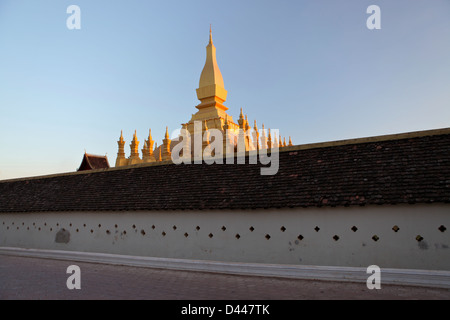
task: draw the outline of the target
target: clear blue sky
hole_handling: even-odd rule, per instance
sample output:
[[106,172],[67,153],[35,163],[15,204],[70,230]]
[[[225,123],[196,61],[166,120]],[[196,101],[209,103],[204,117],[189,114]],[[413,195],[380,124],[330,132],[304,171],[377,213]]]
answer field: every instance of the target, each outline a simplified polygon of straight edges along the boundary
[[[210,23],[212,26],[218,61],[228,94],[229,113],[236,119],[242,106],[252,124],[254,119],[273,129],[280,129],[282,136],[292,136],[294,144],[299,144],[450,127],[450,0],[415,1],[405,0],[306,0],[149,1],[63,0],[0,0],[0,179],[75,171],[81,162],[83,152],[107,155],[112,166],[115,161],[120,130],[124,131],[127,156],[132,135],[136,128],[141,145],[150,127],[157,144],[161,144],[166,124],[172,131],[189,120],[198,102],[195,92],[204,63]],[[67,7],[73,3],[81,8],[81,30],[70,30],[66,27]],[[381,8],[381,30],[368,30],[366,8],[373,3]]]

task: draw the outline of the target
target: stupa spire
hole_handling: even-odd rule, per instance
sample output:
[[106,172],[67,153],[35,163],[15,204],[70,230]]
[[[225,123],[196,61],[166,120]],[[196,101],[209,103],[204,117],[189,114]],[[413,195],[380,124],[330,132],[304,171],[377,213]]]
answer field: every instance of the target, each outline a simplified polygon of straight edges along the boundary
[[133,136],[133,139],[130,145],[131,152],[128,164],[130,165],[134,164],[141,163],[141,160],[139,156],[139,148],[138,150],[139,143],[136,130]]
[[212,28],[210,23],[210,31],[209,40],[209,44],[213,44],[212,35]]
[[122,166],[127,164],[127,160],[126,160],[124,148],[125,142],[123,137],[123,133],[121,130],[121,134],[119,140],[117,141],[118,145],[118,151],[116,161],[116,167],[118,166]]
[[222,104],[227,98],[227,92],[224,87],[224,81],[216,59],[216,49],[213,43],[211,27],[210,26],[209,42],[206,48],[206,60],[199,81],[199,87],[197,90],[197,97],[202,103],[196,107],[200,109],[214,106],[213,107],[221,109],[225,111],[229,109]]
[[224,88],[224,84],[222,75],[217,63],[216,56],[216,49],[213,43],[211,30],[210,28],[209,42],[206,48],[207,53],[206,60],[200,79],[199,84],[199,88],[215,85],[220,86],[218,87]]

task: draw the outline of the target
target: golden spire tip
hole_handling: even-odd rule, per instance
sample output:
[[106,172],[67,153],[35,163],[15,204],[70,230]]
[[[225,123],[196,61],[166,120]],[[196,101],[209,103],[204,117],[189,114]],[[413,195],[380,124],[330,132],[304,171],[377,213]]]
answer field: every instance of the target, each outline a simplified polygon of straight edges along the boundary
[[209,43],[212,44],[213,44],[212,35],[212,28],[210,23],[210,28]]

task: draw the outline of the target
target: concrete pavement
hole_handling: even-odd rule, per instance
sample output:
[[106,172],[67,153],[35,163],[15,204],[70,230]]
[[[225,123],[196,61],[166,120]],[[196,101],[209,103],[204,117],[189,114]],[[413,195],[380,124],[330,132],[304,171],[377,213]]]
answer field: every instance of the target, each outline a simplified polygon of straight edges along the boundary
[[[450,290],[446,289],[391,285],[382,285],[381,290],[368,290],[365,284],[359,283],[286,279],[269,277],[245,276],[199,272],[169,270],[124,266],[24,257],[0,255],[0,299],[58,299],[70,300],[89,299],[190,300],[291,300],[314,299],[362,299],[366,300],[379,299],[450,299]],[[69,290],[65,284],[69,276],[66,272],[69,265],[79,265],[81,272],[81,290]]]

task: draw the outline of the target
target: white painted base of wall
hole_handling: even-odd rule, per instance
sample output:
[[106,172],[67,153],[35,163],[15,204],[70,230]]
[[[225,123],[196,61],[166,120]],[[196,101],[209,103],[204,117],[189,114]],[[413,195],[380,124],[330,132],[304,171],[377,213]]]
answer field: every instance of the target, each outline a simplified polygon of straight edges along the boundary
[[[245,263],[165,258],[123,255],[100,253],[54,250],[30,249],[7,247],[0,247],[0,255],[8,255],[51,259],[95,263],[140,267],[191,271],[199,271],[217,273],[243,275],[301,279],[366,283],[370,274],[366,273],[366,268],[354,267],[323,266],[289,265],[253,263]],[[381,287],[385,284],[419,286],[427,287],[446,288],[450,289],[450,271],[382,268],[381,273]]]
[[99,252],[109,254],[165,258],[263,264],[349,267],[366,268],[371,265],[377,265],[382,268],[431,270],[450,270],[450,225],[450,204],[412,205],[321,208],[293,208],[258,210],[209,210],[115,212],[48,212],[0,214],[0,247],[15,247],[48,250]]

